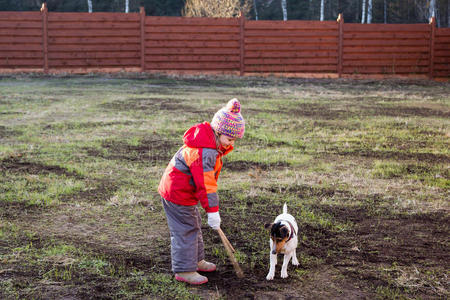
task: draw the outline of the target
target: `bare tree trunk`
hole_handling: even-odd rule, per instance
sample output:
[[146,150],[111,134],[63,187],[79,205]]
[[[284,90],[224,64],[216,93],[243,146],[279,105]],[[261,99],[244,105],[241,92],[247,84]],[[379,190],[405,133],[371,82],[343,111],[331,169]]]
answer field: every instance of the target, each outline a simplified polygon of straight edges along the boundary
[[372,0],[368,0],[368,4],[367,17],[367,23],[370,24],[372,20]]
[[88,8],[88,12],[91,13],[92,13],[92,0],[87,0]]
[[320,15],[320,21],[324,21],[324,1],[326,0],[321,0]]
[[312,0],[309,0],[308,11],[308,19],[312,20],[313,19],[314,19],[313,13],[313,9]]
[[435,16],[436,8],[436,1],[434,0],[430,0],[429,13],[429,18],[435,17],[436,15]]
[[253,3],[254,3],[253,6],[254,6],[255,20],[258,20],[258,18],[257,5],[256,0],[254,0]]
[[439,29],[441,26],[441,15],[439,9],[439,7],[436,11],[436,25]]
[[281,3],[283,15],[283,20],[286,21],[287,21],[287,0],[281,0]]
[[361,22],[363,25],[366,21],[365,18],[366,4],[366,0],[362,0],[362,17]]
[[125,3],[125,13],[129,13],[129,0],[126,0]]
[[387,24],[387,0],[384,0],[384,23]]

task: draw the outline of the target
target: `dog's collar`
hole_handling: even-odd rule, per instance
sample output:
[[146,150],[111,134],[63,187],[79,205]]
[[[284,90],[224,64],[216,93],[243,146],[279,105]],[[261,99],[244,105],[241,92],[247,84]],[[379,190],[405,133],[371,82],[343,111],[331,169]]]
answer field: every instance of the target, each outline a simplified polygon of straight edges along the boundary
[[289,224],[290,228],[290,235],[287,241],[289,241],[293,238],[294,234],[296,234],[295,230],[292,224],[290,224],[292,223],[286,220],[281,220],[279,221],[287,222]]

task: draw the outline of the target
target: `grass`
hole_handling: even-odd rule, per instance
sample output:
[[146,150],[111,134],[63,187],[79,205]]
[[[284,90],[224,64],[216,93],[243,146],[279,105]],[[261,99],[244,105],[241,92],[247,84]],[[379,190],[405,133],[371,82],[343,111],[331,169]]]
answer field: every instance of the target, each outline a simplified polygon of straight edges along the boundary
[[[308,80],[265,78],[143,76],[130,74],[128,78],[108,76],[38,77],[0,77],[0,298],[114,298],[139,299],[147,297],[186,299],[269,297],[276,293],[291,297],[283,281],[265,282],[268,260],[268,235],[263,224],[273,221],[287,202],[289,212],[295,216],[300,227],[299,268],[288,267],[290,289],[309,298],[350,297],[356,293],[348,288],[356,284],[363,297],[400,299],[444,297],[449,295],[444,249],[448,248],[449,145],[450,86],[444,83],[389,81]],[[223,229],[237,250],[237,258],[247,276],[241,283],[236,281],[224,250],[216,234],[203,225],[206,256],[218,264],[219,270],[205,287],[191,287],[175,281],[170,270],[170,239],[157,188],[162,173],[172,156],[181,145],[183,132],[195,123],[209,121],[217,110],[232,97],[239,97],[247,124],[244,140],[237,141],[235,150],[225,158],[219,186]]]

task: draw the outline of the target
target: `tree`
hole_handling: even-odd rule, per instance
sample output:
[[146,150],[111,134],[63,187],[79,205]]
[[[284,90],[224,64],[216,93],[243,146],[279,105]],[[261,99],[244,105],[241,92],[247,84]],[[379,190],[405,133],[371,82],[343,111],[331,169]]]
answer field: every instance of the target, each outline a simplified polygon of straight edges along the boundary
[[435,11],[436,13],[436,1],[434,0],[430,0],[429,9],[429,15],[428,19],[429,19],[436,16]]
[[324,1],[326,0],[321,0],[320,11],[320,21],[324,21]]
[[181,15],[188,17],[220,17],[227,18],[238,17],[242,11],[244,15],[248,15],[251,9],[251,4],[250,0],[244,0],[242,4],[240,0],[223,0],[219,1],[215,0],[186,0],[186,2]]
[[258,20],[258,14],[256,0],[253,0],[253,4],[255,16],[255,20]]
[[387,24],[387,0],[384,0],[384,23]]
[[372,0],[368,0],[367,18],[367,22],[369,25],[372,21]]
[[88,8],[88,12],[91,13],[92,13],[92,0],[87,0]]
[[366,0],[362,0],[362,14],[361,23],[363,24],[367,21],[365,21],[366,5]]
[[129,13],[129,0],[126,0],[125,3],[125,13]]
[[417,11],[419,19],[420,19],[425,22],[429,22],[431,17],[435,16],[436,7],[436,3],[435,0],[414,0],[415,7]]
[[287,4],[286,0],[281,0],[281,4],[283,15],[283,20],[286,21],[287,21]]

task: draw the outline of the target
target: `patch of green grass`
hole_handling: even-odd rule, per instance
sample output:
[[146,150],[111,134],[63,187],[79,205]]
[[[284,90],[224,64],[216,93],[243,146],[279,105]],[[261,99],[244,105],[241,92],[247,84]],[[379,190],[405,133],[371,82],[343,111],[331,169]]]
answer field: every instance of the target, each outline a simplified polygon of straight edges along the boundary
[[410,298],[404,295],[402,290],[399,289],[394,287],[378,286],[375,290],[377,297],[377,299],[384,299],[401,300],[405,300],[410,299]]
[[164,299],[190,299],[194,300],[201,299],[200,297],[192,293],[186,284],[176,281],[172,275],[157,273],[146,274],[141,271],[136,271],[131,273],[131,276],[122,283],[122,287],[119,293],[123,296],[132,298],[139,296],[152,296]]
[[423,182],[425,184],[431,186],[435,186],[440,188],[447,189],[450,187],[450,169],[442,165],[437,165],[431,166],[419,163],[403,163],[384,161],[375,161],[373,165],[372,174],[377,178],[387,179],[400,178],[411,179]]
[[0,197],[0,201],[11,202],[23,202],[29,205],[45,206],[56,205],[61,197],[76,193],[84,188],[85,186],[83,182],[72,178],[68,178],[54,174],[40,174],[23,176],[17,174],[5,173],[3,177],[0,180],[0,190],[4,191]]

